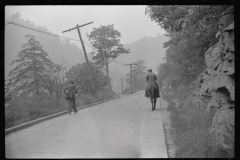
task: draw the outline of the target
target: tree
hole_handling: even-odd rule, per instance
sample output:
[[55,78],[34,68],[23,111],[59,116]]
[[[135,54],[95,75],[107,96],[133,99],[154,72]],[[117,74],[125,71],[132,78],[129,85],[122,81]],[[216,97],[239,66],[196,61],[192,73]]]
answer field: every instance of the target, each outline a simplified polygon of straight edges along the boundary
[[5,88],[4,86],[5,94],[5,104],[11,101],[13,97],[12,96],[10,91],[10,87],[9,83],[7,83],[6,79],[5,82]]
[[[136,89],[140,89],[138,90],[144,89],[144,88],[146,81],[146,74],[147,76],[146,68],[144,60],[139,60],[135,62],[133,62],[139,65],[133,65],[132,68],[132,77],[133,87]],[[131,84],[131,82],[130,75],[131,74],[127,73],[128,79],[127,77],[126,81],[130,86]]]
[[28,42],[22,46],[23,50],[19,52],[18,57],[16,60],[12,61],[11,65],[17,63],[16,67],[12,70],[10,71],[9,76],[11,77],[9,80],[14,93],[18,94],[19,93],[35,93],[38,97],[41,90],[42,91],[46,89],[44,86],[44,82],[42,80],[43,75],[50,69],[53,64],[51,60],[47,58],[48,56],[47,52],[45,52],[40,44],[35,38],[34,36],[30,35],[26,35],[25,38],[28,39]]
[[66,76],[66,68],[63,67],[63,64],[59,65],[60,64],[52,64],[50,69],[45,72],[41,79],[44,83],[44,87],[49,91],[50,95],[54,95],[54,93],[56,97],[59,98],[61,97],[62,91],[63,89]]
[[163,63],[159,64],[159,67],[157,68],[158,72],[157,76],[157,80],[159,87],[160,89],[162,85],[163,87],[163,80],[169,75],[169,71],[168,68],[169,70],[169,65],[168,64],[170,63]]
[[[75,81],[78,85],[78,88],[81,93],[91,93],[91,84],[89,81],[89,74],[86,72],[88,71],[87,68],[88,67],[86,61],[85,63],[72,66],[66,75],[67,79]],[[90,68],[93,73],[93,78],[95,92],[100,90],[104,87],[107,86],[107,78],[104,74],[102,69],[101,68],[103,67],[100,67],[91,62],[90,63]]]
[[120,45],[120,41],[119,37],[121,37],[121,33],[118,31],[114,29],[113,24],[112,25],[102,26],[102,25],[98,28],[93,28],[93,31],[88,35],[89,39],[90,40],[92,45],[96,50],[92,51],[91,53],[93,57],[92,58],[94,61],[95,59],[95,64],[100,65],[105,65],[106,69],[106,73],[108,78],[108,82],[110,90],[112,90],[109,76],[109,72],[108,65],[111,61],[110,60],[114,59],[120,55],[124,53],[126,54],[129,53],[129,49],[125,49],[121,43]]
[[[230,6],[224,5],[166,5],[164,6],[160,5],[158,6],[148,6],[145,11],[145,14],[149,16],[152,20],[157,22],[161,28],[164,28],[167,32],[167,36],[171,38],[169,41],[164,43],[164,47],[167,48],[166,53],[166,59],[168,64],[174,67],[170,70],[173,72],[178,73],[179,77],[178,80],[184,83],[190,83],[200,73],[206,68],[205,59],[204,55],[207,50],[211,45],[216,43],[219,40],[214,36],[218,30],[218,20],[224,10]],[[183,74],[180,77],[179,73]]]

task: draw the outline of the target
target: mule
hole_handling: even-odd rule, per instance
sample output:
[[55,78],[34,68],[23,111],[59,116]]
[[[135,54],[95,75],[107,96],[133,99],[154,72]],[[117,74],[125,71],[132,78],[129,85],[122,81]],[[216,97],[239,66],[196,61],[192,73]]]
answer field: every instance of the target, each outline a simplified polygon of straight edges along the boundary
[[152,107],[152,111],[154,111],[156,106],[157,96],[158,92],[157,94],[158,90],[157,87],[155,83],[149,83],[147,86],[146,91],[151,101]]

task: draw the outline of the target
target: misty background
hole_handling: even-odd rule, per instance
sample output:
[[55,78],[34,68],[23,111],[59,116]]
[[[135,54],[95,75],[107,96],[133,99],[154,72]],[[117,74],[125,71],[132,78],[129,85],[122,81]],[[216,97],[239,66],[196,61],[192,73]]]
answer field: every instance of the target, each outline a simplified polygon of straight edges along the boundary
[[[76,41],[57,37],[35,31],[12,24],[7,24],[6,20],[26,26],[68,38],[80,40],[76,29],[69,32],[61,33],[64,31],[79,25],[93,21],[93,23],[82,28],[81,32],[87,53],[91,52],[92,48],[87,36],[94,28],[104,25],[114,24],[114,28],[121,33],[120,43],[122,43],[126,49],[130,49],[130,53],[121,55],[115,59],[118,62],[112,61],[109,65],[110,77],[113,90],[120,93],[122,89],[120,77],[121,78],[126,78],[130,70],[130,66],[125,66],[119,63],[127,64],[132,63],[138,60],[144,60],[146,66],[153,69],[153,72],[157,73],[157,68],[160,63],[164,62],[165,53],[165,49],[162,44],[168,40],[163,29],[145,15],[145,10],[146,6],[5,6],[5,78],[8,79],[8,74],[15,66],[10,66],[11,62],[17,58],[17,55],[21,49],[22,45],[28,41],[24,36],[27,35],[34,35],[48,54],[50,59],[54,62],[62,65],[68,69],[70,69],[74,64],[86,62],[85,61],[80,41]],[[123,87],[125,88],[129,86],[124,79],[123,80]],[[90,61],[91,59],[91,54],[87,54]]]

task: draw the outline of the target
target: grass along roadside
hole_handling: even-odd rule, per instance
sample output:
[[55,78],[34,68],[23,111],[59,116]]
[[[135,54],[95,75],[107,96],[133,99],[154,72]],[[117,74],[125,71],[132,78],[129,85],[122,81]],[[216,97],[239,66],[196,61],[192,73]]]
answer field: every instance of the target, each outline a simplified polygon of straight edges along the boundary
[[230,157],[227,152],[221,149],[220,148],[217,142],[213,136],[210,132],[211,122],[211,118],[209,114],[205,111],[199,107],[199,108],[194,107],[190,105],[192,104],[183,105],[183,99],[178,108],[174,106],[176,105],[171,100],[177,97],[173,96],[164,96],[164,99],[169,102],[168,110],[170,113],[171,127],[173,128],[173,132],[171,132],[173,139],[174,144],[176,145],[175,158],[228,158]]
[[[41,96],[38,101],[32,97],[24,97],[24,96],[16,98],[7,105],[5,105],[5,129],[27,122],[41,118],[50,115],[61,112],[68,109],[67,102],[64,96],[59,99],[45,95],[41,95]],[[107,90],[103,90],[99,92],[97,93],[98,97],[96,98],[89,94],[87,94],[81,95],[76,98],[76,107],[79,107],[87,105],[107,99],[111,98],[116,94]]]

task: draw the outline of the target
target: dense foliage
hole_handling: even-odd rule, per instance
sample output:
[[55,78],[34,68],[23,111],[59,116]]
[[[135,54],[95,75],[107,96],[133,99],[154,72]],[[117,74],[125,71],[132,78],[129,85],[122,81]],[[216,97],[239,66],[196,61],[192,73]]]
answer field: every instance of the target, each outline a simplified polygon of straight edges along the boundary
[[[67,84],[66,77],[66,73],[70,73],[63,67],[65,62],[69,64],[84,63],[84,57],[78,47],[67,39],[63,40],[57,37],[44,34],[14,25],[8,24],[6,28],[5,45],[5,89],[5,128],[6,128],[38,118],[61,111],[66,110],[67,105],[63,89]],[[93,73],[95,76],[95,87],[98,92],[98,97],[93,97],[89,94],[83,88],[88,86],[90,81],[85,79],[87,83],[81,83],[82,81],[78,79],[80,91],[84,92],[84,96],[82,95],[77,98],[76,103],[78,107],[82,105],[91,103],[113,97],[114,93],[103,88],[107,85],[107,79],[103,72],[101,66],[100,68],[94,65],[93,68]],[[29,20],[20,19],[21,14],[17,13],[10,17],[10,21],[21,25],[53,34],[44,26],[37,26]],[[80,71],[84,76],[86,68],[86,63],[81,64]],[[68,59],[64,61],[64,54],[67,54]]]
[[89,34],[87,35],[89,38],[93,47],[96,49],[91,52],[92,56],[93,55],[92,59],[96,61],[94,62],[98,65],[105,65],[106,69],[106,73],[108,77],[109,88],[110,87],[111,89],[111,86],[109,76],[109,72],[108,65],[111,61],[110,60],[115,58],[124,53],[129,53],[129,50],[124,48],[124,47],[120,42],[119,36],[120,37],[121,37],[121,33],[119,31],[115,30],[113,25],[102,26],[102,25],[98,28],[93,28],[93,31]]
[[218,40],[215,36],[218,30],[218,20],[224,10],[230,6],[222,5],[161,5],[157,6],[147,6],[145,12],[152,20],[157,22],[167,33],[166,35],[171,39],[163,44],[166,49],[166,64],[161,64],[158,69],[159,69],[158,78],[161,84],[163,79],[170,75],[175,75],[172,80],[174,80],[179,83],[188,84],[192,82],[196,76],[203,71],[206,67],[204,55],[207,50],[211,45],[216,43]]
[[73,65],[66,74],[67,79],[75,81],[78,86],[79,93],[91,93],[91,87],[90,78],[94,79],[93,80],[94,86],[95,91],[99,91],[105,87],[107,86],[107,78],[105,74],[103,72],[102,67],[100,67],[91,62],[89,63],[92,76],[91,78],[90,75],[88,71],[88,68],[87,63]]
[[[64,86],[66,68],[62,67],[67,60],[64,63],[64,54],[67,54],[70,58],[73,55],[82,55],[81,52],[75,44],[69,42],[69,40],[61,40],[60,38],[41,33],[17,26],[15,25],[9,24],[6,26],[5,47],[6,47],[5,54],[6,57],[5,62],[5,72],[7,73],[5,76],[5,88],[7,88],[7,92],[4,93],[8,101],[9,100],[22,93],[26,93],[28,95],[37,95],[34,93],[41,92],[38,94],[46,93],[51,95],[59,99],[62,95],[62,90]],[[28,20],[21,19],[21,15],[19,13],[15,13],[10,17],[10,21],[31,28],[43,31],[48,33],[53,34],[47,27],[43,26],[39,26],[35,25],[32,21]],[[36,40],[34,48],[37,48],[31,51],[37,53],[33,55],[27,52],[32,49],[30,49],[28,43],[24,44],[22,43],[25,41],[24,37],[30,40],[30,36],[32,40]],[[36,63],[39,63],[36,68],[36,72],[32,72],[33,67],[27,65],[31,64],[22,61],[31,61],[33,56],[37,56]],[[11,63],[11,58],[12,60],[14,54],[19,57]],[[17,54],[19,50],[18,46],[22,46],[21,52],[26,52]],[[83,61],[84,57],[80,58],[74,58]],[[47,56],[44,58],[45,55],[41,57],[44,53]],[[12,63],[11,67],[7,65]],[[33,85],[29,87],[28,83]],[[28,86],[27,89],[24,85]],[[32,91],[29,90],[31,87]]]
[[40,44],[35,38],[35,37],[31,35],[27,35],[25,36],[28,40],[28,42],[22,46],[23,50],[19,52],[18,57],[16,60],[12,61],[11,65],[17,63],[16,67],[12,70],[10,71],[9,76],[11,77],[9,80],[9,84],[12,88],[13,89],[15,94],[22,93],[34,93],[38,96],[40,92],[45,90],[47,89],[46,85],[43,81],[44,77],[48,76],[47,72],[51,72],[53,68],[53,63],[48,57],[48,56],[47,52],[43,50],[41,45]]
[[17,58],[12,61],[12,65],[15,64],[15,68],[10,71],[9,75],[10,79],[5,79],[5,129],[13,126],[19,124],[58,112],[65,110],[67,106],[65,102],[65,95],[63,95],[63,90],[67,83],[66,78],[77,82],[80,92],[85,93],[77,98],[76,106],[87,104],[105,99],[110,98],[115,94],[104,89],[107,84],[107,77],[103,72],[102,68],[90,62],[91,72],[93,75],[94,86],[98,95],[97,99],[89,95],[90,91],[90,79],[86,63],[75,65],[68,71],[63,67],[63,63],[59,65],[54,63],[48,58],[48,54],[36,39],[35,36],[29,35],[24,36],[28,39],[27,44],[23,44],[22,49],[19,53]]
[[117,57],[121,54],[126,53],[126,54],[129,53],[129,50],[125,49],[121,43],[120,45],[120,40],[121,34],[120,32],[114,29],[113,25],[109,25],[105,26],[101,26],[98,28],[93,28],[93,31],[88,35],[89,39],[90,40],[92,45],[96,50],[92,51],[93,57],[92,59],[97,61],[94,63],[104,65],[103,53],[105,56],[107,61],[108,61],[112,58],[113,59]]

